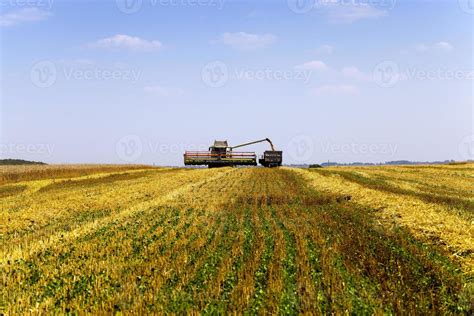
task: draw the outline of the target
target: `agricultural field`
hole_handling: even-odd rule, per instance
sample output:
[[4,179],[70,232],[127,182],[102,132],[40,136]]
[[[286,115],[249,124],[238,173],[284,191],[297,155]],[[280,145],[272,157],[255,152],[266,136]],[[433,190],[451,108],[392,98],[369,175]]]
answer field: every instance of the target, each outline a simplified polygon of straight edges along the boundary
[[0,167],[0,259],[1,281],[0,314],[80,313],[197,313],[218,314],[228,311],[251,314],[275,313],[356,314],[469,314],[473,312],[474,292],[474,164],[380,167],[340,167],[317,169],[280,168],[276,169],[250,168],[187,169],[136,166],[32,166]]

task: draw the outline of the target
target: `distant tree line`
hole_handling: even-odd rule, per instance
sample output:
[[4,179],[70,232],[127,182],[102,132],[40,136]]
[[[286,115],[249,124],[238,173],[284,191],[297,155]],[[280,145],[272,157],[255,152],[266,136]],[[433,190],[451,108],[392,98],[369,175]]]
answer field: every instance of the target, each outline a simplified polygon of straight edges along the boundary
[[431,164],[429,165],[438,164],[460,164],[469,163],[474,161],[470,160],[466,162],[458,162],[454,160],[436,161],[427,161],[423,162],[419,161],[399,160],[395,161],[391,161],[378,163],[370,163],[358,162],[346,163],[330,162],[326,162],[319,164],[293,164],[285,165],[290,167],[309,168],[316,168],[336,166],[373,166],[394,165],[426,165]]
[[394,161],[390,161],[382,163],[368,163],[360,162],[346,163],[328,162],[320,164],[324,167],[333,166],[371,166],[392,165],[415,165],[436,164],[444,164],[455,163],[455,161],[453,160],[437,161],[427,161],[423,162],[417,161],[401,160],[398,160]]
[[18,159],[0,159],[0,165],[46,165],[46,163],[40,162],[30,161]]

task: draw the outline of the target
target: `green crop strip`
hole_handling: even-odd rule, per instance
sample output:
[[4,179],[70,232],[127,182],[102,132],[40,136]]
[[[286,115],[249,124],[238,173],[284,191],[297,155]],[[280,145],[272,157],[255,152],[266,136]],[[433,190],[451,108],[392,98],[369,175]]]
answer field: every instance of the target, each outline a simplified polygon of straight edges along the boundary
[[331,309],[331,299],[326,286],[324,282],[324,276],[322,268],[321,255],[321,250],[317,244],[308,236],[306,238],[308,256],[311,269],[311,277],[315,286],[317,292],[316,297],[318,307],[321,314],[328,314]]
[[288,315],[294,315],[298,314],[298,310],[299,304],[296,285],[297,285],[296,275],[297,271],[296,252],[296,243],[294,234],[289,231],[284,224],[278,217],[274,208],[270,208],[270,211],[274,220],[282,231],[285,239],[286,252],[286,256],[283,261],[283,280],[284,286],[279,309],[281,314]]
[[203,310],[203,314],[213,314],[226,312],[230,295],[237,282],[237,276],[242,267],[250,258],[254,243],[255,233],[255,227],[251,220],[251,211],[248,207],[245,212],[245,216],[243,226],[242,228],[244,232],[243,251],[243,256],[239,256],[234,260],[226,277],[222,283],[222,290],[219,298],[217,301],[208,303]]
[[[189,303],[192,302],[192,295],[184,291],[177,292],[174,289],[182,279],[182,274],[174,272],[165,285],[160,291],[158,298],[160,303],[168,312],[177,312],[181,311],[187,307],[189,307]],[[184,249],[190,253],[190,259],[185,268],[191,267],[195,265],[197,261],[207,253],[208,253],[207,248],[211,245],[218,235],[218,229],[212,229],[206,233],[206,243],[198,249],[189,249],[191,242],[189,240]],[[215,227],[220,227],[224,232],[226,227],[221,227],[222,219],[222,215],[218,215],[216,222]]]
[[180,309],[184,306],[198,306],[202,308],[199,304],[207,304],[206,299],[200,296],[200,293],[204,291],[209,285],[209,281],[214,278],[221,263],[224,257],[229,256],[232,245],[235,241],[235,236],[239,228],[237,225],[237,218],[234,212],[231,212],[227,218],[224,225],[222,235],[219,236],[219,241],[215,250],[209,250],[206,254],[206,258],[203,263],[196,272],[194,276],[179,294],[179,295],[172,299],[170,304],[172,307],[169,311],[180,311],[175,309],[175,306],[180,305]]
[[265,247],[262,255],[260,259],[260,263],[254,276],[255,281],[254,288],[254,294],[252,299],[245,313],[250,314],[258,313],[264,302],[266,295],[266,287],[268,279],[268,268],[271,260],[273,256],[274,246],[274,238],[270,230],[270,224],[267,217],[264,214],[262,209],[260,209],[259,214],[263,221],[263,225],[264,239]]
[[202,265],[197,271],[194,277],[187,285],[185,289],[188,293],[192,293],[195,295],[204,290],[207,281],[212,279],[215,275],[220,264],[225,255],[228,255],[232,245],[235,240],[235,236],[233,234],[238,230],[236,215],[232,212],[228,217],[224,226],[222,236],[220,236],[218,246],[213,250],[209,250],[206,255],[206,259]]
[[[132,237],[132,246],[131,244],[133,250],[132,257],[138,257],[142,255],[143,250],[153,243],[155,243],[160,240],[166,237],[172,229],[163,230],[160,234],[154,234],[157,228],[164,225],[165,221],[172,222],[171,227],[175,227],[179,222],[180,214],[179,210],[175,210],[172,212],[160,212],[157,222],[153,224],[150,228],[141,235],[137,234]],[[170,214],[172,214],[171,219],[166,216]]]

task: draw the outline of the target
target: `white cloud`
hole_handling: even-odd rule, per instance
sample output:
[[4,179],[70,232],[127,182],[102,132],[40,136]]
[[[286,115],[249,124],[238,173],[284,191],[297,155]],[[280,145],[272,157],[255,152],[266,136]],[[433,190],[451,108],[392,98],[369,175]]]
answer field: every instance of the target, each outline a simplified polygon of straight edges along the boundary
[[327,65],[323,62],[319,60],[315,60],[313,61],[307,62],[301,65],[295,66],[295,69],[300,70],[322,71],[323,71],[328,69]]
[[354,3],[342,3],[338,1],[329,1],[321,2],[323,3],[316,5],[316,9],[325,10],[330,22],[335,23],[351,23],[355,22],[359,20],[368,19],[376,19],[384,17],[388,15],[388,12],[385,10],[378,9],[367,4],[364,4],[360,2]]
[[353,85],[324,85],[310,91],[310,94],[314,96],[331,95],[355,95],[359,94],[359,91],[357,87]]
[[342,73],[344,77],[352,79],[359,81],[370,81],[372,80],[372,76],[361,71],[356,67],[352,66],[350,67],[346,67],[342,69],[341,73]]
[[453,45],[447,42],[439,42],[434,45],[434,47],[435,49],[442,52],[450,52],[454,50],[454,49]]
[[24,8],[19,10],[11,11],[0,16],[0,26],[5,27],[15,26],[23,23],[44,21],[52,15],[50,12],[38,9],[39,8]]
[[276,42],[277,38],[274,34],[252,34],[243,32],[231,33],[225,32],[227,33],[222,34],[218,41],[222,43],[235,49],[242,50],[251,50],[263,48],[272,44]]
[[184,91],[181,89],[176,87],[159,85],[154,85],[152,86],[148,86],[144,87],[144,91],[148,93],[152,93],[159,96],[163,97],[167,97],[178,96],[184,94]]
[[329,55],[327,54],[332,54],[334,50],[333,46],[329,45],[326,44],[319,47],[315,50],[314,49],[314,53],[319,54],[324,54]]
[[89,45],[89,46],[94,48],[115,49],[124,49],[134,51],[143,52],[147,52],[158,51],[162,49],[163,45],[160,41],[156,40],[151,40],[151,41],[136,37],[120,34],[118,34],[111,37],[101,39]]

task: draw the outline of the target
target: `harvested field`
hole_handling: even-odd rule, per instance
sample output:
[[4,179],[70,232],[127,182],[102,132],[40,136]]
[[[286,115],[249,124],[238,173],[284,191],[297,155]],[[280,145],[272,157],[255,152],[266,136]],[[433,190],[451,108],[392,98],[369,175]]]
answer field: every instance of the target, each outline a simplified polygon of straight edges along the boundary
[[474,164],[408,167],[325,168],[316,170],[285,168],[273,169],[251,168],[187,169],[152,168],[136,166],[76,167],[44,167],[10,168],[0,187],[0,244],[2,278],[0,311],[7,314],[30,313],[104,313],[123,312],[146,313],[222,313],[226,312],[295,314],[309,312],[320,314],[335,313],[375,314],[388,313],[408,314],[472,313],[474,264],[473,205]]

